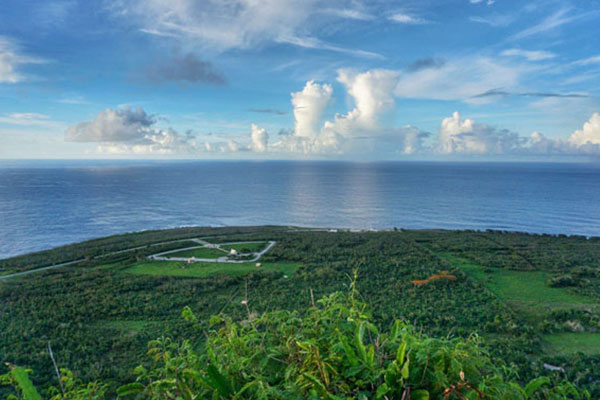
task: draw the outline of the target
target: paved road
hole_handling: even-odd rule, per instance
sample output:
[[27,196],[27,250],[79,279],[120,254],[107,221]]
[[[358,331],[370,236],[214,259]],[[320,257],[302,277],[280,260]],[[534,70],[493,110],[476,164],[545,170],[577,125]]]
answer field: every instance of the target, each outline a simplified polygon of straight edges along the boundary
[[0,276],[0,280],[3,280],[18,276],[25,275],[45,270],[48,270],[65,266],[79,263],[85,260],[83,259],[79,259],[81,260],[77,260],[69,262],[53,265],[35,269],[25,271],[12,274],[8,275]]
[[[218,248],[218,245],[210,243],[198,238],[194,238],[192,239],[185,239],[175,240],[151,244],[146,246],[141,246],[117,251],[97,256],[93,259],[97,259],[126,252],[159,245],[187,241],[192,241],[207,247]],[[86,259],[80,259],[72,261],[24,271],[7,275],[0,276],[0,281],[19,276],[26,275],[37,272],[58,268],[83,262]],[[227,260],[227,256],[216,260],[216,262],[228,262],[232,263],[251,262],[255,262],[265,253],[275,245],[275,241],[270,241],[268,246],[260,252],[252,260],[238,261]],[[215,262],[215,259],[194,259],[195,261],[204,262]],[[170,260],[186,261],[190,258],[167,258]],[[178,249],[174,251],[181,251],[185,249]],[[157,260],[161,260],[161,258],[154,258]],[[233,242],[236,243],[243,243],[241,242]]]
[[[166,257],[163,255],[167,254],[182,251],[187,249],[180,249],[156,254],[148,257],[153,260],[164,261],[187,261],[191,260],[194,262],[206,262],[229,263],[241,263],[256,262],[277,243],[274,241],[269,241],[266,247],[255,255],[252,259],[246,260],[231,260],[226,256],[220,257],[215,259],[213,258],[180,257]],[[231,244],[252,243],[254,242],[232,242],[228,243],[222,243],[225,244]],[[219,248],[219,245],[212,244],[205,242],[204,243],[211,245],[212,248]],[[192,247],[188,249],[200,248],[198,247]],[[246,254],[238,254],[242,256]]]

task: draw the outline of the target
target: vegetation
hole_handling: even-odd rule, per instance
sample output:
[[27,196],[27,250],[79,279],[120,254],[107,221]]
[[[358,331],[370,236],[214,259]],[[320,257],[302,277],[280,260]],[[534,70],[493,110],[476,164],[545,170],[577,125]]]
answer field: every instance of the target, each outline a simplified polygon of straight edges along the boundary
[[293,275],[294,271],[298,267],[299,263],[279,262],[272,262],[260,263],[260,267],[257,267],[255,262],[235,263],[199,262],[188,264],[187,262],[175,261],[151,261],[149,260],[136,263],[123,271],[134,274],[153,275],[166,275],[184,277],[206,277],[218,275],[244,275],[255,272],[272,271],[280,272],[289,276]]
[[[205,334],[217,328],[209,324],[211,315],[227,315],[238,327],[248,317],[246,308],[239,303],[247,297],[251,313],[257,316],[299,312],[311,304],[311,290],[315,299],[342,290],[354,270],[358,271],[358,290],[373,314],[369,319],[379,333],[389,332],[395,320],[407,321],[416,337],[445,338],[472,344],[477,333],[477,346],[500,367],[502,359],[515,375],[504,376],[505,380],[516,380],[523,386],[536,377],[547,377],[552,382],[543,388],[558,386],[565,378],[600,399],[600,354],[589,350],[600,331],[600,278],[594,275],[600,264],[600,240],[595,238],[565,237],[496,232],[450,231],[331,232],[267,227],[263,228],[194,228],[134,234],[136,243],[145,243],[145,247],[112,255],[98,247],[99,259],[91,254],[83,263],[0,281],[0,360],[34,370],[28,376],[43,395],[58,382],[47,348],[50,340],[58,365],[73,371],[74,382],[102,382],[110,399],[121,385],[135,381],[134,369],[140,362],[148,372],[160,367],[145,356],[147,343],[162,336],[181,347],[186,340],[196,356],[204,358]],[[189,247],[189,243],[165,243],[165,239],[179,240],[200,237],[212,243],[276,240],[277,244],[261,258],[259,268],[252,264],[161,262],[146,258],[170,246]],[[43,255],[34,254],[0,262],[13,268],[42,264]],[[53,262],[67,261],[82,250],[81,244],[50,252]],[[556,286],[552,278],[567,275],[576,278],[573,286]],[[412,282],[447,273],[457,279],[435,279],[419,287]],[[195,322],[180,319],[181,310],[187,305],[196,317]],[[129,247],[111,238],[108,242],[113,250]],[[0,374],[8,374],[11,368],[0,366]],[[558,366],[557,370],[547,370],[543,364]],[[9,393],[0,388],[0,399]],[[474,379],[464,371],[468,382]]]
[[[323,298],[303,311],[275,311],[258,316],[250,312],[249,299],[241,301],[247,312],[244,321],[236,322],[228,316],[212,316],[204,351],[196,351],[189,340],[177,343],[166,337],[151,341],[148,353],[154,361],[150,367],[140,366],[136,368],[137,381],[123,385],[116,391],[121,398],[167,399],[194,399],[201,398],[224,399],[421,399],[537,399],[590,398],[585,392],[580,392],[566,381],[553,386],[548,378],[537,378],[523,386],[510,379],[515,377],[501,362],[492,361],[476,336],[464,339],[435,339],[416,333],[413,327],[399,320],[395,321],[388,330],[382,331],[375,325],[365,304],[360,301],[353,283],[348,296],[339,292]],[[107,385],[96,383],[76,385],[70,372],[63,369],[59,388],[50,389],[51,399],[101,399],[105,397]],[[42,398],[23,369],[13,367],[0,379],[0,383],[13,385],[23,399],[36,400]],[[182,312],[186,320],[194,324],[197,318],[188,307]]]

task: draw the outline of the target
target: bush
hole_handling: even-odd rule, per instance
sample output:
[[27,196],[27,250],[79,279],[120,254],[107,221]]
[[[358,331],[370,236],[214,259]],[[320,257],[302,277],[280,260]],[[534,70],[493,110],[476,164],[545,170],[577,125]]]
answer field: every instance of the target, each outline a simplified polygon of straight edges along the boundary
[[[387,331],[382,331],[371,322],[371,316],[352,284],[349,294],[335,293],[323,298],[304,311],[276,311],[257,316],[250,311],[251,301],[241,303],[247,309],[247,319],[237,322],[226,316],[216,316],[211,319],[204,350],[199,352],[187,341],[178,344],[167,337],[149,342],[149,354],[154,362],[153,367],[136,367],[137,381],[118,388],[119,398],[152,399],[403,399],[540,399],[590,398],[568,383],[552,385],[548,378],[538,378],[523,386],[516,382],[514,373],[501,362],[491,360],[476,335],[466,339],[437,339],[418,334],[412,327],[401,321],[394,322]],[[55,400],[101,398],[103,386],[98,384],[76,385],[69,373],[63,372],[71,385],[63,388],[66,392],[55,390]],[[0,382],[16,385],[22,399],[36,399],[41,397],[27,397],[25,388],[12,378],[14,370],[0,378]],[[186,307],[182,314],[187,321],[196,322],[196,316]]]

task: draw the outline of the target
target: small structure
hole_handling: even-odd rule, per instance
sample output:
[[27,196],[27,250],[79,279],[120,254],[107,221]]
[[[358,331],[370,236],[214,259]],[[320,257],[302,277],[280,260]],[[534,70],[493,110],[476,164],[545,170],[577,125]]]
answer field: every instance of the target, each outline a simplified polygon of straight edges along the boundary
[[257,263],[254,265],[258,268],[261,267],[261,263]]
[[233,256],[237,256],[238,254],[237,250],[233,249],[230,249],[229,255]]
[[559,371],[563,372],[565,371],[563,367],[559,366],[555,366],[550,364],[544,363],[543,366],[546,369],[552,371]]
[[188,264],[192,264],[194,261],[193,257],[189,257],[191,258],[188,258],[187,263]]

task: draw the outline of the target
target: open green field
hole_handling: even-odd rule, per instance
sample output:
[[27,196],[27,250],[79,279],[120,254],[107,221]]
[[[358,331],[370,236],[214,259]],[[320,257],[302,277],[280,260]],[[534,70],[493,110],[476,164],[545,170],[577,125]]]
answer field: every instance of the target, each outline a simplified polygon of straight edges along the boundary
[[151,261],[149,260],[136,263],[123,271],[130,274],[153,275],[167,275],[181,277],[199,277],[201,278],[225,274],[235,276],[244,275],[252,272],[275,271],[281,272],[291,277],[300,263],[278,262],[271,262],[261,263],[261,267],[256,267],[256,263],[252,262],[244,263],[198,263],[188,264],[184,262],[170,261]]
[[222,248],[228,251],[234,249],[239,252],[244,253],[257,252],[262,250],[266,246],[267,242],[249,242],[247,243],[225,244],[221,245],[221,249]]
[[581,352],[587,355],[596,355],[600,354],[600,333],[594,333],[580,332],[576,333],[565,332],[561,333],[546,334],[542,337],[544,349],[548,353],[556,355],[569,355],[577,352]]
[[[500,299],[505,302],[526,319],[533,323],[538,323],[545,319],[551,319],[550,313],[557,310],[600,309],[600,304],[596,299],[574,293],[568,288],[555,288],[547,285],[550,274],[544,271],[519,271],[502,268],[483,267],[463,258],[457,257],[447,253],[438,255],[460,268],[468,275],[484,285]],[[564,332],[547,334],[542,335],[544,344],[543,349],[546,353],[556,355],[566,355],[580,352],[590,355],[600,354],[600,334],[583,332]]]
[[227,256],[227,252],[218,249],[212,248],[202,247],[191,249],[165,254],[164,253],[164,257],[184,257],[207,258],[214,258],[214,259],[222,257]]
[[482,283],[502,300],[505,301],[526,314],[535,315],[542,309],[565,309],[589,307],[599,305],[596,299],[574,293],[568,288],[555,288],[547,285],[550,274],[544,271],[520,271],[501,268],[482,267],[465,259],[446,254],[439,255],[463,270],[470,276]]

